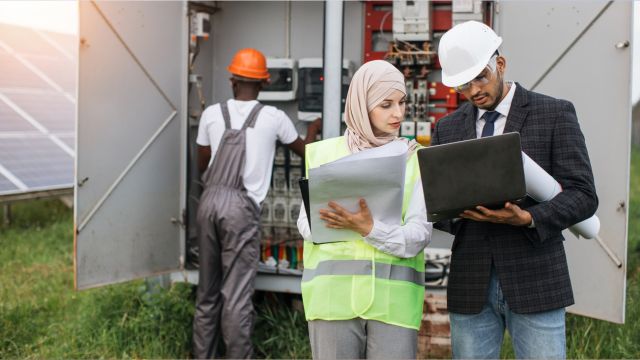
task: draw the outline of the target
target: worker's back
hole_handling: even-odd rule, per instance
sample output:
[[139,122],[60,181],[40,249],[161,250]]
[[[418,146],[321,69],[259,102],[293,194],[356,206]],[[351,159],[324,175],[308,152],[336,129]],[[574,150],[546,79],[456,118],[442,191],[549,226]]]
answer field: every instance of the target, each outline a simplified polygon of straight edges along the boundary
[[[285,113],[272,106],[265,106],[259,113],[254,126],[246,129],[246,157],[243,175],[244,185],[249,196],[259,205],[264,199],[269,188],[274,157],[276,140],[288,145],[299,137],[291,121]],[[215,104],[206,109],[201,118],[197,141],[200,146],[211,146],[211,162],[215,158],[221,139],[225,130],[225,124],[220,104]],[[231,129],[241,129],[252,109],[258,104],[258,100],[244,101],[231,99],[226,102],[229,112]]]

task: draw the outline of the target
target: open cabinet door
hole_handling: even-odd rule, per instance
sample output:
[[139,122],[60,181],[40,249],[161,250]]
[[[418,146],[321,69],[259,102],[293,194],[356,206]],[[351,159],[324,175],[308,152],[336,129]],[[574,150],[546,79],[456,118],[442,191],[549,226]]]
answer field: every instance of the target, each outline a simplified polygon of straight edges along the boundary
[[188,26],[185,2],[109,2],[79,1],[79,66],[75,203],[75,287],[81,289],[172,271],[180,268],[182,252],[181,208],[184,184],[184,150],[185,102],[187,91]]
[[507,61],[506,77],[531,90],[573,102],[588,148],[600,203],[596,214],[601,221],[600,237],[602,241],[579,239],[565,230],[565,245],[576,304],[567,310],[578,314],[623,324],[625,317],[626,265],[631,123],[631,80],[632,2],[596,2],[568,1],[554,2],[524,1],[512,2],[497,2],[494,27],[504,41],[502,49]]

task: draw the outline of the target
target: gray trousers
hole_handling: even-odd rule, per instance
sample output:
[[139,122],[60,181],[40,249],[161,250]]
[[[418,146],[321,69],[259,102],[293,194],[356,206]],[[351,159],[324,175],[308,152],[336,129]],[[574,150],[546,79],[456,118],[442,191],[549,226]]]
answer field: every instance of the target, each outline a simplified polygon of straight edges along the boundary
[[416,359],[418,331],[373,320],[357,319],[332,321],[320,320],[313,320],[308,322],[310,340],[313,359]]
[[226,346],[226,357],[236,359],[253,357],[253,348],[251,337],[254,315],[252,296],[254,292],[254,284],[260,253],[259,209],[252,200],[238,192],[222,188],[205,193],[204,199],[206,206],[201,207],[207,211],[199,211],[199,238],[200,256],[199,279],[193,328],[193,357],[200,359],[208,359],[215,356],[216,348],[221,338]]

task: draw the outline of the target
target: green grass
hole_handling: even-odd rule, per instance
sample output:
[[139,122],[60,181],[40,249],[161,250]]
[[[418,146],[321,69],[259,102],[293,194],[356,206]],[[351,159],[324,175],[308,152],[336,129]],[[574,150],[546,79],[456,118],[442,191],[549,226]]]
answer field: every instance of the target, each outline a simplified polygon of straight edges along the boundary
[[0,330],[0,358],[54,358],[145,357],[176,358],[189,356],[187,345],[190,341],[190,321],[193,311],[191,286],[178,283],[169,289],[150,293],[145,282],[139,281],[105,288],[79,292],[73,291],[73,241],[71,212],[57,201],[40,201],[31,203],[17,204],[12,208],[15,221],[9,228],[0,229]]
[[283,295],[265,294],[265,298],[259,304],[257,308],[258,314],[253,336],[255,349],[254,348],[255,356],[267,358],[283,358],[290,359],[311,358],[311,352],[306,321],[304,315],[301,311],[291,310],[291,306],[282,306],[288,302],[283,300]]
[[[140,281],[77,292],[73,290],[73,240],[71,211],[55,200],[13,204],[12,209],[14,220],[10,227],[0,227],[0,352],[0,359],[7,358],[188,358],[191,350],[191,327],[194,308],[194,287],[184,283],[173,284],[169,289],[150,288],[148,283]],[[271,358],[310,358],[306,324],[302,314],[279,305],[267,296],[257,307],[258,316],[254,337],[256,356]]]
[[[187,284],[175,284],[167,289],[150,289],[148,283],[139,281],[80,292],[73,291],[73,251],[72,212],[57,201],[49,200],[13,204],[14,223],[8,227],[0,227],[0,349],[0,358],[189,358],[194,294],[193,287]],[[628,274],[626,324],[620,325],[571,315],[567,316],[567,357],[572,358],[640,358],[640,151],[634,148],[632,155],[629,214]],[[310,358],[310,353],[306,324],[301,313],[290,309],[287,305],[288,299],[281,296],[266,295],[258,296],[257,307],[258,316],[253,337],[256,357],[273,358]],[[508,339],[503,348],[502,357],[511,359],[514,355]]]

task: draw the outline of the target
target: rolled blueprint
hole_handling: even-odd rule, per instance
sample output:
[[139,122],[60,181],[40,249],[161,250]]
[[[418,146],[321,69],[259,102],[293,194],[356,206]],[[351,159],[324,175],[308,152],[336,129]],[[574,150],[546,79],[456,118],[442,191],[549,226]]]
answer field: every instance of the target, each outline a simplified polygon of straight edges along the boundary
[[[539,202],[549,201],[562,191],[561,185],[534,161],[529,156],[522,152],[526,186],[527,193],[530,197]],[[591,217],[568,228],[574,235],[583,237],[587,239],[592,239],[597,236],[600,228],[600,220],[595,214]]]

